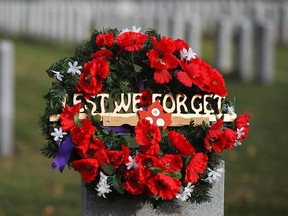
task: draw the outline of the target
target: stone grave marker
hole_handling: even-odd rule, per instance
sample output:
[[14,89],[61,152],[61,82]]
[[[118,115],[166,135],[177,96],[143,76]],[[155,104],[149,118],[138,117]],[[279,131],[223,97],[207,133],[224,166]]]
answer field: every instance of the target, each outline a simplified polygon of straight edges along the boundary
[[8,41],[0,41],[0,155],[6,156],[12,154],[13,150],[13,128],[14,106],[14,58],[14,48],[12,43]]
[[288,3],[282,3],[282,4],[279,10],[279,41],[288,46]]
[[244,82],[248,82],[252,81],[254,75],[253,74],[252,63],[253,41],[253,28],[252,23],[248,18],[242,17],[239,21],[237,32],[236,43],[236,69],[238,73],[239,78]]
[[225,74],[225,73],[229,72],[232,68],[232,43],[233,25],[229,16],[223,16],[218,20],[216,30],[216,45],[215,54],[216,64],[216,68]]
[[190,16],[188,20],[186,20],[185,27],[185,41],[187,41],[187,42],[196,53],[199,56],[201,56],[202,29],[201,20],[200,16],[196,13],[195,13],[191,15]]
[[[213,185],[211,192],[212,199],[211,202],[200,204],[192,204],[188,202],[184,202],[177,200],[173,200],[169,202],[164,202],[155,208],[148,202],[146,202],[138,196],[133,197],[123,196],[116,200],[107,199],[98,197],[97,193],[93,193],[85,187],[84,183],[81,184],[81,216],[126,216],[168,216],[188,215],[207,216],[224,216],[224,173],[221,178],[216,182]],[[225,164],[222,160],[218,168],[225,168]]]
[[272,84],[274,80],[274,66],[275,46],[274,29],[271,21],[267,19],[257,23],[256,26],[256,75],[259,81],[264,84]]

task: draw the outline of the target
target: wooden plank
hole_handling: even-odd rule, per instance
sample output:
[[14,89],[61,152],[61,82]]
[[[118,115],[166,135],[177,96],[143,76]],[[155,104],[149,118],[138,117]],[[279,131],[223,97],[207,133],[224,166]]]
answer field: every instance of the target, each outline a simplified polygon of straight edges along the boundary
[[[226,114],[210,115],[188,114],[172,114],[172,124],[169,126],[182,126],[190,124],[191,121],[194,120],[194,124],[197,125],[201,124],[204,120],[207,123],[216,121],[224,115],[223,117],[223,121],[226,122],[230,122],[234,121],[237,116],[236,114]],[[135,126],[139,120],[138,114],[136,113],[125,113],[117,114],[109,113],[100,114],[102,115],[103,126],[120,126],[126,124],[133,126]],[[60,117],[60,115],[54,115],[50,116],[50,122],[58,121]],[[79,118],[82,119],[86,117],[85,113],[80,113],[80,114]]]

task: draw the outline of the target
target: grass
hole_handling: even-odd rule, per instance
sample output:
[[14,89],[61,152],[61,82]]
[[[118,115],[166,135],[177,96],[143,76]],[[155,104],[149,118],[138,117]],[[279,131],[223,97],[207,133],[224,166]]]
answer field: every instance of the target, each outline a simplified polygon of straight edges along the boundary
[[[62,57],[74,55],[74,46],[70,45],[34,43],[30,41],[12,38],[15,44],[16,56],[16,92],[15,139],[15,152],[13,156],[0,158],[0,216],[33,215],[80,215],[80,175],[67,169],[61,174],[57,171],[52,173],[50,167],[52,161],[40,155],[39,149],[44,142],[39,132],[38,119],[44,108],[44,101],[42,97],[47,91],[51,82],[45,72],[50,65]],[[288,91],[288,49],[283,46],[278,46],[276,54],[276,77],[275,84],[270,86],[263,86],[258,83],[242,84],[233,79],[226,80],[230,97],[237,97],[236,104],[237,114],[248,112],[251,116],[250,134],[245,142],[239,147],[223,154],[226,164],[225,191],[225,215],[233,216],[244,215],[288,215],[287,203],[288,199],[288,171],[285,165],[288,156],[286,135],[287,131],[288,113],[287,109],[288,105],[287,95]],[[206,59],[213,61],[209,53],[213,53],[213,47],[208,39],[203,48]]]

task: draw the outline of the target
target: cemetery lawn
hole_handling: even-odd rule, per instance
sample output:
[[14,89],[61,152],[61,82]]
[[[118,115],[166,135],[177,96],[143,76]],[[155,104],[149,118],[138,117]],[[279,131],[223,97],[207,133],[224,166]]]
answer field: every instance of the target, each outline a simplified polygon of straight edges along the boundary
[[[15,152],[13,156],[0,158],[0,216],[57,215],[80,215],[80,174],[66,168],[62,174],[57,171],[52,172],[50,167],[52,160],[42,156],[39,150],[45,141],[41,136],[38,124],[38,120],[44,109],[43,95],[48,91],[51,81],[44,71],[53,63],[64,57],[73,55],[75,46],[71,45],[37,43],[17,38],[11,38],[15,43],[16,67],[16,79],[15,83],[16,91],[15,104],[16,108],[15,125]],[[226,162],[225,193],[225,215],[231,216],[256,215],[288,215],[288,170],[285,166],[288,156],[287,146],[288,99],[288,48],[280,45],[277,49],[276,64],[276,80],[274,85],[264,86],[256,82],[249,84],[242,84],[231,78],[226,79],[230,99],[236,98],[236,110],[239,115],[246,112],[251,115],[250,128],[250,133],[246,141],[242,145],[223,154],[223,158]],[[213,60],[210,54],[214,52],[211,40],[205,39],[203,57],[213,64]]]

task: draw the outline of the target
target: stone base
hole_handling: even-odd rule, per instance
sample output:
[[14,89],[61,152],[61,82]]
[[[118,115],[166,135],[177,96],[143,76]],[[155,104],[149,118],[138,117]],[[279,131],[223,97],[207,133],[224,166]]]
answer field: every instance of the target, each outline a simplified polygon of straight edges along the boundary
[[[144,202],[140,197],[136,196],[132,198],[130,197],[121,197],[121,199],[114,200],[101,198],[94,193],[89,192],[83,184],[81,186],[81,216],[148,216],[167,216],[165,215],[174,216],[184,215],[209,216],[224,216],[224,173],[223,177],[217,182],[213,185],[211,192],[212,198],[211,202],[202,204],[192,204],[188,202],[183,202],[176,200],[165,202],[161,202],[155,210],[150,202]],[[218,168],[224,168],[224,162],[223,160]]]

